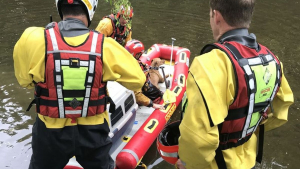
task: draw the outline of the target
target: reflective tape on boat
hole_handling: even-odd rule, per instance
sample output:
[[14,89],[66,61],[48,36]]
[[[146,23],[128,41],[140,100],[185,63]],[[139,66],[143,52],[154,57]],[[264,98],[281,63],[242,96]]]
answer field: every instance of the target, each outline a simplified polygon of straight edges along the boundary
[[187,56],[186,66],[189,67],[189,58]]
[[185,86],[185,82],[186,78],[184,74],[179,74],[178,77],[178,83],[177,81],[178,86],[183,87]]
[[125,137],[122,137],[122,141],[125,142],[129,142],[131,138],[132,137],[127,136],[123,136]]
[[144,130],[149,133],[153,133],[153,132],[156,128],[158,126],[159,122],[157,119],[150,119],[152,120],[148,120],[150,121],[145,125]]
[[124,152],[131,154],[134,158],[135,158],[136,162],[137,165],[139,161],[138,155],[133,151],[129,149],[124,149],[119,153]]
[[176,54],[177,55],[181,52],[187,51],[190,52],[190,50],[185,48],[178,50]]
[[[174,104],[176,108],[176,104],[174,103],[169,104],[167,103],[168,104],[164,103],[165,110],[164,108],[164,110],[160,110],[160,111],[165,113],[169,112],[170,108],[174,106]],[[166,108],[166,106],[167,106],[167,107]]]
[[167,157],[172,157],[177,158],[178,157],[178,153],[177,152],[171,153],[165,152],[161,150],[160,151],[161,155]]
[[160,52],[160,50],[157,44],[155,44],[153,45],[158,52]]
[[184,63],[186,63],[187,55],[185,52],[181,52],[180,54],[179,52],[179,62]]
[[178,86],[177,86],[173,89],[173,93],[174,92],[176,97],[181,93],[182,89],[182,87]]

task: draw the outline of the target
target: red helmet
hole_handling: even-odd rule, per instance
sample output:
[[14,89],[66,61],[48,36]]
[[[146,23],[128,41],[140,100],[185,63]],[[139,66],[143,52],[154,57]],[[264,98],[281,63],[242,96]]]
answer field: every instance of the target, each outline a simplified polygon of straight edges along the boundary
[[175,164],[178,159],[178,139],[180,135],[179,127],[180,123],[180,121],[176,121],[169,124],[162,130],[157,138],[156,144],[157,142],[157,148],[160,155],[164,160],[171,164],[175,165]]
[[128,41],[125,46],[125,47],[128,51],[130,53],[138,60],[140,57],[144,52],[144,45],[138,40],[133,40],[135,39]]

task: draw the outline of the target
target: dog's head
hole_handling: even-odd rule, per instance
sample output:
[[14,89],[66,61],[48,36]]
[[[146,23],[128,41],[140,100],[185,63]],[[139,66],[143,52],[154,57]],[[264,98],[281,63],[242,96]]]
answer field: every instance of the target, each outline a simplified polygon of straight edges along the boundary
[[151,65],[151,67],[158,67],[164,64],[165,62],[165,60],[163,59],[158,58],[154,58],[151,62],[152,62]]

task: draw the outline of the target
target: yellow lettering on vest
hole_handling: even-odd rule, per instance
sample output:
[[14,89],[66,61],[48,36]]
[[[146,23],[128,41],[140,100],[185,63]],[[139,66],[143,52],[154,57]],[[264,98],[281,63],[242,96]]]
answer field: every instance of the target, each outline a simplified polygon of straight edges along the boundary
[[271,87],[268,87],[260,91],[260,97],[266,96],[268,93],[269,91],[270,93]]

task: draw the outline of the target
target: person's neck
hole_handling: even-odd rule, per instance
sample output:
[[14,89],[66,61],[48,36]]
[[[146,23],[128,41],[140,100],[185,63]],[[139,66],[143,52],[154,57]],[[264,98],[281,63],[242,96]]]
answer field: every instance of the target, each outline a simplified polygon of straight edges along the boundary
[[80,20],[81,21],[88,27],[88,21],[85,15],[73,16],[75,15],[66,15],[68,16],[63,16],[63,20],[68,19],[66,18],[71,18]]
[[222,35],[231,30],[238,29],[238,27],[233,27],[229,25],[226,24],[226,25],[221,26],[219,30],[219,33],[216,39],[218,42],[222,36]]

